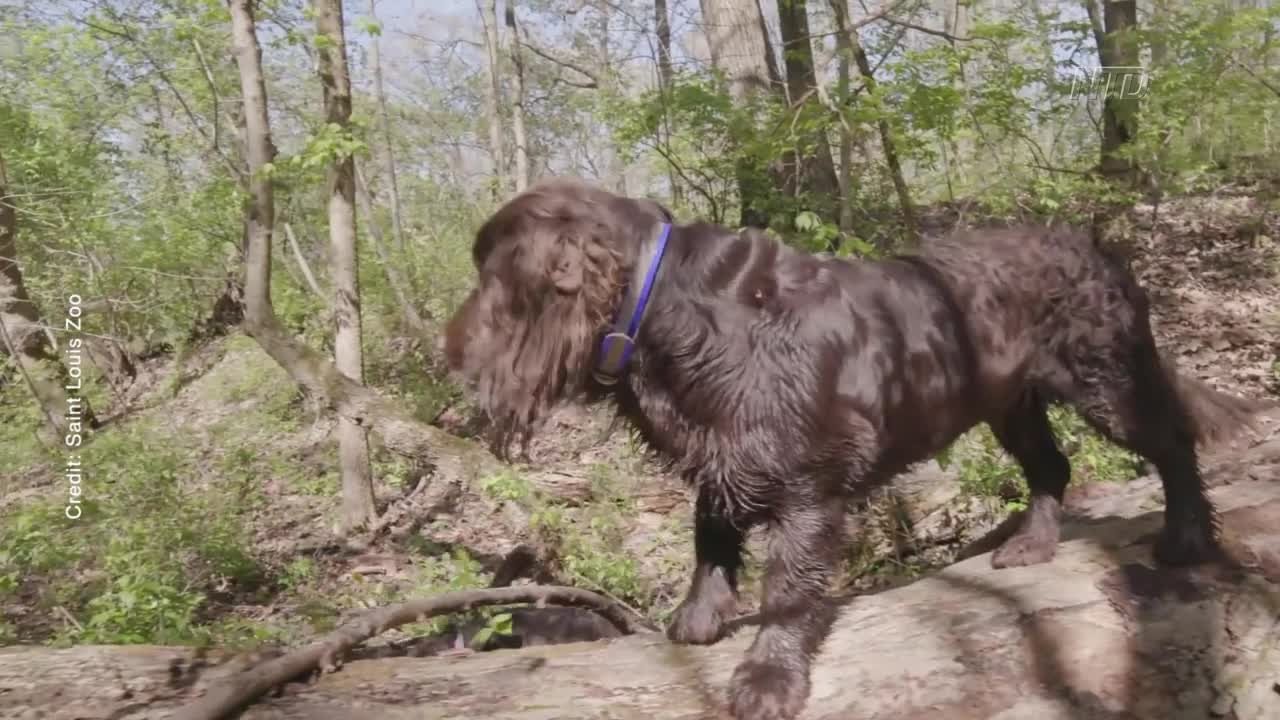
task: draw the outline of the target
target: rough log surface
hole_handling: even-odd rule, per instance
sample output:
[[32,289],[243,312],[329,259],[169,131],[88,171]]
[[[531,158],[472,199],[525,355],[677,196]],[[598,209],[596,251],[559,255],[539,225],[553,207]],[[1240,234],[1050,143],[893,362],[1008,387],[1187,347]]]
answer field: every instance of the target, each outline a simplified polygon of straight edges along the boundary
[[[1150,559],[1150,536],[1161,524],[1159,482],[1147,477],[1125,486],[1075,488],[1067,501],[1072,517],[1054,562],[1036,567],[993,571],[987,554],[976,555],[905,587],[846,601],[816,665],[806,719],[1015,720],[1168,720],[1218,718],[1257,720],[1280,718],[1280,439],[1215,463],[1213,494],[1222,512],[1227,546],[1239,569],[1222,566],[1176,571],[1154,569]],[[655,635],[448,657],[357,660],[307,686],[298,682],[245,712],[246,720],[278,719],[379,720],[489,717],[522,720],[568,718],[669,720],[717,717],[728,676],[752,637],[749,627],[711,648],[676,647]],[[0,718],[103,719],[164,718],[213,682],[248,665],[246,659],[215,653],[200,659],[191,650],[156,647],[12,648],[0,649]]]

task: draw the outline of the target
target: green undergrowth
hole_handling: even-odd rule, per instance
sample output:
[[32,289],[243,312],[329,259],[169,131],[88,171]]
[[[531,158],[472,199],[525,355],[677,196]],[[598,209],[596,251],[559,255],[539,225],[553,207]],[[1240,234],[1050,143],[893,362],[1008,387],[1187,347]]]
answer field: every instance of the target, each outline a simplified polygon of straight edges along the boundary
[[212,596],[250,595],[263,581],[262,568],[251,555],[243,517],[263,500],[253,484],[230,483],[201,488],[189,482],[195,470],[191,456],[174,443],[161,443],[165,429],[152,423],[141,422],[103,433],[80,451],[84,473],[78,505],[53,490],[69,487],[60,471],[49,492],[0,518],[0,597],[16,594],[40,609],[56,612],[64,622],[50,637],[55,643],[201,643],[211,639],[204,617]]
[[[987,425],[983,424],[969,431],[938,456],[939,463],[945,468],[954,467],[958,472],[963,490],[971,496],[1001,498],[1010,510],[1025,508],[1029,492],[1025,478],[1019,465],[1001,446]],[[1064,406],[1054,406],[1049,409],[1049,418],[1059,447],[1070,459],[1073,483],[1124,482],[1137,477],[1141,467],[1141,457],[1109,441],[1094,430],[1073,410]]]
[[587,502],[574,506],[557,501],[538,490],[517,468],[509,467],[481,481],[481,490],[494,500],[516,503],[529,514],[530,524],[539,543],[550,549],[558,562],[560,572],[575,585],[611,596],[645,613],[662,611],[654,605],[658,588],[647,578],[635,553],[624,548],[636,510],[634,501],[627,491],[626,476],[629,470],[616,464],[598,464],[590,467],[591,493]]
[[[0,386],[0,466],[16,475],[37,462],[54,459],[57,454],[43,445],[38,438],[37,430],[45,420],[35,402],[31,401],[29,393],[16,382]],[[0,492],[5,489],[4,484],[0,484]]]
[[[305,463],[291,462],[271,450],[275,439],[302,426],[297,389],[248,338],[233,337],[215,349],[220,358],[210,371],[192,381],[188,396],[177,398],[171,385],[157,386],[166,403],[90,432],[84,445],[74,451],[43,449],[34,439],[38,419],[21,404],[0,404],[8,422],[0,423],[0,448],[7,469],[28,467],[36,492],[25,493],[0,513],[0,604],[18,603],[30,609],[24,622],[11,621],[0,638],[71,643],[146,643],[197,644],[263,637],[264,630],[229,618],[226,608],[259,602],[271,594],[271,570],[253,546],[250,525],[254,515],[269,507],[263,481],[276,476],[302,485],[310,476]],[[73,503],[63,466],[74,453],[82,467],[80,503]],[[48,619],[31,625],[30,618]]]
[[[410,539],[410,555],[413,559],[412,565],[406,572],[408,577],[358,574],[344,575],[339,583],[334,584],[318,561],[308,557],[295,558],[279,570],[278,580],[280,595],[292,604],[292,614],[300,625],[299,634],[309,636],[329,632],[337,627],[345,610],[378,607],[437,595],[447,592],[488,587],[492,576],[461,548],[448,552]],[[475,618],[486,619],[498,614],[497,609],[481,608],[472,611],[427,619],[402,626],[399,630],[410,635],[434,634],[445,630],[450,622],[460,622]]]
[[[84,472],[79,517],[67,518],[67,484],[61,473],[67,453],[43,447],[35,437],[42,418],[13,383],[0,388],[0,454],[7,472],[0,480],[0,491],[9,495],[22,475],[25,492],[0,511],[0,606],[20,606],[26,611],[0,624],[0,642],[109,643],[212,644],[231,648],[299,640],[332,629],[346,612],[455,590],[485,587],[490,579],[476,560],[453,548],[423,545],[408,548],[414,559],[406,574],[336,577],[334,565],[322,557],[279,558],[253,534],[288,502],[337,516],[339,489],[335,441],[311,433],[320,417],[283,370],[248,337],[234,335],[171,360],[170,371],[186,367],[191,374],[180,384],[159,382],[154,404],[93,434],[80,452]],[[569,534],[575,571],[611,587],[626,589],[629,583],[584,540]],[[381,486],[401,489],[416,476],[410,463],[386,453],[375,442],[370,460]],[[480,610],[407,626],[409,633],[436,632],[451,620],[484,619],[490,634],[509,631],[510,617],[499,610]],[[422,396],[424,413],[438,405],[438,387],[415,385],[415,374],[397,376],[402,394]]]

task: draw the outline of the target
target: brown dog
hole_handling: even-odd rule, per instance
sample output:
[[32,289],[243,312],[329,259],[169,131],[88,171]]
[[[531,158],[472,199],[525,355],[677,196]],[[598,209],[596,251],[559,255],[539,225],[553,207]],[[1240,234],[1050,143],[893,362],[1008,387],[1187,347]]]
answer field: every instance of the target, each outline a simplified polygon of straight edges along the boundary
[[761,628],[730,683],[730,709],[739,720],[779,720],[796,717],[808,698],[810,661],[830,625],[823,598],[841,547],[845,503],[941,450],[970,427],[985,421],[1024,471],[1033,497],[1020,529],[991,558],[996,568],[1046,562],[1054,556],[1069,462],[1057,447],[1045,412],[1048,402],[1068,402],[1107,437],[1149,459],[1160,472],[1166,495],[1165,526],[1154,553],[1164,563],[1194,563],[1210,557],[1216,545],[1216,517],[1199,475],[1195,443],[1228,435],[1249,424],[1253,405],[1179,376],[1159,355],[1149,326],[1147,300],[1133,278],[1080,233],[1037,226],[966,232],[929,243],[923,254],[874,262],[810,256],[753,231],[739,233],[704,223],[669,227],[670,213],[651,201],[622,198],[575,181],[553,179],[505,203],[478,232],[473,250],[479,283],[450,321],[444,343],[449,364],[469,381],[494,422],[498,450],[526,441],[554,404],[564,400],[610,398],[647,444],[697,488],[694,573],[688,595],[675,613],[667,633],[674,642],[713,643],[734,613],[744,532],[765,523],[772,532],[762,597]]

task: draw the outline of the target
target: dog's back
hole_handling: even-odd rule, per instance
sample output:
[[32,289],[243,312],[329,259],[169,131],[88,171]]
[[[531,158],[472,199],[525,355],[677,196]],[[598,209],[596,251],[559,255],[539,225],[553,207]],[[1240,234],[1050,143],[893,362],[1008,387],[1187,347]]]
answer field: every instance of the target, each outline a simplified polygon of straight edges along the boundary
[[1128,352],[1135,342],[1151,342],[1147,328],[1148,299],[1131,274],[1116,259],[1097,247],[1085,232],[1071,228],[1021,225],[1004,228],[964,230],[928,243],[920,255],[921,260],[936,271],[963,312],[966,330],[980,361],[980,374],[987,379],[1009,377],[1014,366],[1024,370],[1024,379],[1052,395],[1069,381],[1062,373],[1075,355],[1103,351]]

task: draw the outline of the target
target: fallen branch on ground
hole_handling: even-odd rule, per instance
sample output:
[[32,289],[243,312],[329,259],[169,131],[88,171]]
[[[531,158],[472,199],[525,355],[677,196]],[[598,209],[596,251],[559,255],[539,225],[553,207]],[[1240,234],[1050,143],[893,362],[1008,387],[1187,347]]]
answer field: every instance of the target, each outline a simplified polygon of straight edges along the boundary
[[540,607],[550,604],[588,608],[598,613],[627,635],[645,631],[624,607],[593,592],[571,587],[530,585],[515,587],[457,591],[378,609],[357,617],[323,638],[304,647],[246,670],[209,690],[206,695],[174,715],[175,720],[219,720],[243,708],[278,686],[318,670],[322,673],[332,672],[340,666],[345,655],[355,646],[388,630],[435,616],[465,611],[485,606],[532,603]]
[[[1205,459],[1205,474],[1222,517],[1224,542],[1232,563],[1195,568],[1165,569],[1151,563],[1151,540],[1163,523],[1162,482],[1152,475],[1126,483],[1073,486],[1066,493],[1063,541],[1051,563],[993,571],[988,556],[973,557],[898,588],[843,601],[831,634],[816,657],[805,719],[905,718],[1078,720],[1097,717],[1157,720],[1222,716],[1254,720],[1280,718],[1280,495],[1280,435],[1257,446]],[[616,717],[674,720],[717,716],[724,704],[724,687],[754,638],[752,632],[738,632],[711,646],[675,646],[653,632],[604,642],[545,643],[451,658],[394,654],[357,660],[349,653],[345,669],[276,697],[264,696],[243,712],[243,720],[449,720],[478,717],[521,720]],[[244,676],[249,660],[229,650],[184,647],[79,645],[74,647],[18,646],[0,648],[0,700],[7,717],[58,717],[89,708],[95,717],[138,720],[208,717],[189,713],[194,697]],[[264,662],[252,672],[265,675],[274,664]]]

